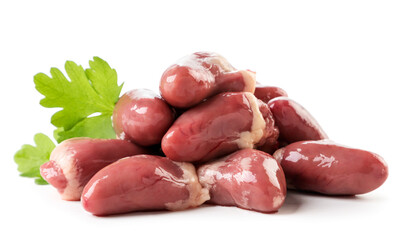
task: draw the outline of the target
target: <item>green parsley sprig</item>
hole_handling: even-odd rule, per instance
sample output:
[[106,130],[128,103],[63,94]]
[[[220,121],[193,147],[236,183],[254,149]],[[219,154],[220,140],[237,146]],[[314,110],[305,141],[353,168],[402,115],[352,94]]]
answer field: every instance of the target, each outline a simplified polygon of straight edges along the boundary
[[[55,140],[59,143],[67,139],[75,137],[107,138],[115,138],[115,134],[112,126],[112,115],[116,102],[118,101],[123,84],[118,85],[117,80],[117,74],[115,69],[111,68],[107,62],[98,57],[94,57],[92,61],[89,61],[89,68],[84,70],[82,66],[78,65],[72,61],[65,62],[65,70],[69,79],[57,68],[51,68],[49,76],[43,73],[39,73],[34,76],[35,88],[45,97],[39,102],[43,107],[50,108],[63,108],[51,117],[51,122],[56,128],[54,135]],[[55,146],[50,138],[43,134],[37,134],[34,138],[37,147],[29,145],[24,145],[15,155],[14,159],[22,176],[35,178],[36,184],[46,184],[46,181],[39,175],[39,168],[44,162],[48,161],[51,152]]]
[[23,145],[21,149],[15,154],[14,159],[18,166],[18,171],[21,172],[21,176],[26,177],[35,178],[35,183],[43,185],[48,183],[42,178],[40,174],[39,167],[44,163],[48,161],[51,153],[55,146],[55,145],[49,137],[41,133],[39,133],[34,136],[34,141],[36,146],[29,145],[27,144]]

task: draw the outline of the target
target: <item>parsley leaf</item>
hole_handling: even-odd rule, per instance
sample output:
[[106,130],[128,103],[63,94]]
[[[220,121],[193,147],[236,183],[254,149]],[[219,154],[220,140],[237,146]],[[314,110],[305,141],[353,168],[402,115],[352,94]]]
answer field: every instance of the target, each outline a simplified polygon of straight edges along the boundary
[[19,175],[25,177],[35,178],[35,183],[42,185],[49,184],[41,177],[39,168],[41,165],[49,160],[51,152],[55,147],[55,145],[50,138],[45,135],[41,133],[39,133],[34,136],[34,141],[36,146],[29,145],[27,144],[22,146],[22,147],[14,156],[14,160],[18,165],[18,170],[21,174]]
[[[70,81],[66,78],[60,70],[56,68],[51,68],[50,72],[51,76],[41,73],[34,76],[35,87],[41,94],[45,96],[40,102],[41,105],[48,108],[58,107],[63,109],[54,114],[51,119],[51,123],[58,128],[54,134],[58,143],[68,138],[81,137],[115,138],[111,118],[115,104],[118,100],[123,84],[118,87],[117,80],[117,72],[109,66],[107,62],[95,56],[92,61],[89,62],[90,68],[85,70],[80,66],[71,61],[67,61],[65,65],[65,69]],[[89,116],[93,114],[100,114],[100,116],[94,117]]]
[[[57,128],[54,132],[54,137],[57,142],[61,142],[67,139],[75,137],[79,137],[102,138],[115,138],[115,133],[111,125],[111,116],[107,115],[99,115],[101,116],[90,117],[83,120],[79,122],[71,129],[66,131],[62,128]],[[101,129],[105,129],[102,132]]]
[[91,82],[94,88],[99,95],[105,99],[110,103],[113,103],[113,106],[118,101],[119,97],[123,84],[119,86],[117,84],[117,74],[115,69],[111,69],[107,62],[98,57],[94,57],[94,61],[89,61],[90,68],[85,71],[88,78]]
[[[115,133],[113,129],[111,119],[115,104],[118,100],[123,84],[117,85],[117,72],[109,66],[107,62],[98,57],[94,57],[93,61],[89,61],[90,68],[85,70],[80,66],[71,61],[66,61],[65,68],[68,78],[57,68],[51,68],[49,76],[41,72],[33,77],[36,89],[45,97],[40,102],[41,105],[48,108],[63,108],[52,116],[51,123],[58,128],[54,132],[54,137],[58,143],[70,138],[77,137],[106,138],[115,138]],[[34,136],[36,146],[28,145],[23,145],[21,149],[15,154],[14,159],[18,166],[18,170],[21,174],[21,176],[35,178],[36,184],[47,184],[47,182],[41,177],[39,167],[49,160],[51,152],[56,147],[50,138],[43,134],[39,133]]]

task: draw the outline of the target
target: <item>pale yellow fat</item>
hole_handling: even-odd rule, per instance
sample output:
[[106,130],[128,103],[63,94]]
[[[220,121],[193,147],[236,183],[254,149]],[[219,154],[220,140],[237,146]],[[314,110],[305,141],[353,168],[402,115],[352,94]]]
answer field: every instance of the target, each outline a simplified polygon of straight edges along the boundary
[[258,106],[256,97],[251,93],[245,92],[247,93],[244,93],[250,105],[251,110],[253,114],[252,124],[251,129],[250,131],[246,131],[241,133],[239,138],[235,141],[240,149],[250,148],[254,148],[255,144],[259,142],[263,136],[266,125],[266,123],[260,111],[259,106]]
[[186,187],[189,192],[189,198],[184,200],[180,200],[173,202],[164,204],[168,210],[181,210],[189,208],[194,207],[200,206],[202,204],[206,201],[210,199],[209,193],[208,189],[202,187],[198,179],[197,174],[195,168],[191,163],[179,162],[173,162],[177,165],[183,170],[182,180],[186,186]]
[[218,66],[225,72],[230,72],[235,71],[235,68],[222,56],[218,54],[214,53],[211,54],[213,55],[209,58],[207,60],[208,63],[213,64]]
[[245,84],[245,86],[243,90],[243,92],[247,92],[254,93],[256,85],[256,73],[250,71],[244,70],[242,70],[238,71],[242,74]]
[[60,145],[51,153],[50,160],[55,162],[59,166],[63,173],[67,181],[67,185],[61,194],[61,198],[64,200],[80,200],[81,195],[83,188],[78,181],[77,170],[74,165],[74,152],[70,151],[68,146],[64,146],[69,142],[65,142]]

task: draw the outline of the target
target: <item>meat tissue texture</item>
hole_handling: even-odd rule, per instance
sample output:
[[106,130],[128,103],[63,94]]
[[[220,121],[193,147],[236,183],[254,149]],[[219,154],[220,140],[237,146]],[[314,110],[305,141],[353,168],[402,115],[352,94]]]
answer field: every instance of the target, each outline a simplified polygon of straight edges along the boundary
[[55,148],[51,154],[49,162],[43,164],[40,168],[41,176],[58,190],[63,200],[79,200],[83,189],[85,185],[95,173],[104,167],[116,161],[121,158],[134,155],[147,153],[146,150],[127,141],[116,139],[101,139],[79,138],[73,138],[63,142]]
[[252,93],[242,92],[236,93],[221,93],[190,109],[181,115],[174,123],[162,139],[162,149],[167,157],[175,161],[187,161],[192,162],[201,161],[205,161],[234,152],[239,149],[250,148],[263,145],[267,142],[275,142],[278,136],[278,131],[275,127],[272,115],[267,105],[256,99]]
[[272,156],[262,151],[251,149],[244,149],[214,161],[205,164],[199,167],[198,174],[201,184],[209,190],[211,198],[209,202],[215,204],[229,206],[236,206],[245,209],[263,212],[274,212],[278,210],[284,202],[286,195],[286,182],[282,168]]
[[265,103],[267,103],[272,99],[276,98],[277,97],[288,97],[288,95],[286,91],[278,87],[272,86],[267,86],[260,84],[256,82],[256,86],[254,94],[257,98],[261,100]]
[[237,70],[223,57],[218,54],[209,52],[198,52],[184,57],[168,68],[162,75],[160,85],[160,91],[164,99],[171,105],[178,108],[188,108],[201,102],[205,99],[222,92],[239,92],[244,91],[253,93],[255,88],[256,76],[254,72],[246,70]]
[[351,195],[367,193],[377,188],[383,184],[388,176],[388,168],[383,158],[376,154],[368,151],[346,147],[335,143],[329,140],[321,140],[317,141],[303,141],[294,143],[278,150],[273,155],[281,165],[286,176],[287,182],[289,188],[317,192],[332,195]]
[[113,124],[117,137],[124,140],[129,140],[141,146],[149,146],[159,144],[163,136],[174,121],[175,113],[174,111],[161,97],[150,90],[144,89],[135,89],[126,93],[120,98],[115,107],[113,115]]
[[269,101],[268,104],[274,117],[275,121],[280,133],[280,139],[282,142],[291,143],[299,141],[308,140],[318,140],[327,139],[328,137],[319,124],[311,114],[304,108],[299,104],[291,99],[286,97],[278,97]]
[[207,190],[201,187],[194,167],[191,163],[175,162],[167,158],[163,157],[148,155],[138,155],[136,156],[124,158],[100,170],[89,182],[83,191],[82,200],[83,207],[89,212],[99,216],[137,211],[154,210],[181,210],[199,206],[209,199],[209,195]]

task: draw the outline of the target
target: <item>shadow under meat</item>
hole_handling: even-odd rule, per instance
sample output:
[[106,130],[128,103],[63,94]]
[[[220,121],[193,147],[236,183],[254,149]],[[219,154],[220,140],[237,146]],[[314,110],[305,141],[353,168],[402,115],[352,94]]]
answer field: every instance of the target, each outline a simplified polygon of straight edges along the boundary
[[[326,195],[314,192],[305,191],[288,189],[288,192],[285,199],[284,203],[281,208],[275,214],[292,214],[298,211],[305,202],[308,202],[308,197],[313,198],[338,199],[346,201],[347,200],[363,201],[367,200],[367,199],[353,195]],[[156,216],[160,215],[173,214],[173,211],[161,210],[150,211],[140,211],[127,213],[117,214],[105,216],[97,216],[103,218],[121,218],[125,217],[148,216]],[[197,208],[186,209],[179,212],[183,212],[198,211],[204,208],[209,208],[218,205],[207,204],[207,203]]]
[[354,195],[327,195],[314,192],[305,191],[288,189],[288,192],[285,201],[283,205],[279,210],[278,213],[281,214],[291,214],[296,212],[301,206],[306,204],[307,201],[308,203],[308,197],[313,198],[334,199],[338,199],[344,201],[367,201],[367,199],[360,196]]
[[300,207],[302,203],[302,202],[296,193],[290,193],[290,191],[289,191],[286,196],[284,203],[280,209],[279,208],[278,214],[292,214],[296,212]]
[[168,211],[162,210],[157,211],[159,210],[154,211],[152,210],[150,211],[137,211],[126,213],[116,214],[104,216],[98,216],[96,217],[105,218],[120,218],[129,217],[146,216],[152,216],[169,214],[172,212]]
[[204,204],[196,208],[191,208],[178,211],[160,210],[153,210],[137,211],[125,213],[116,214],[104,216],[98,216],[96,217],[105,218],[120,218],[127,217],[154,216],[170,214],[181,212],[185,212],[198,211],[202,208],[207,208],[211,206],[209,205]]
[[297,195],[314,197],[319,198],[328,198],[339,199],[346,200],[344,199],[351,200],[360,200],[363,198],[356,196],[358,195],[328,195],[315,192],[299,190],[292,189],[288,189],[288,193],[291,194]]

